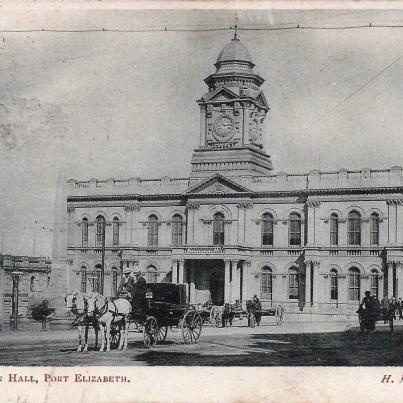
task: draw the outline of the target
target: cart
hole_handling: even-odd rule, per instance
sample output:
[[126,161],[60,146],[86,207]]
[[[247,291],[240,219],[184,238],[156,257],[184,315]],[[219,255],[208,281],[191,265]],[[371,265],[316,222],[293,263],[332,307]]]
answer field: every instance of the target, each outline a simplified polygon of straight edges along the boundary
[[[185,344],[194,344],[198,342],[202,331],[202,319],[200,314],[190,305],[186,303],[186,291],[184,285],[180,285],[168,283],[151,283],[145,285],[134,291],[132,302],[132,310],[130,321],[136,323],[137,327],[142,329],[144,345],[148,348],[154,347],[157,343],[161,343],[166,339],[168,332],[168,328],[175,326],[181,329],[182,338]],[[117,328],[113,331],[119,333]]]

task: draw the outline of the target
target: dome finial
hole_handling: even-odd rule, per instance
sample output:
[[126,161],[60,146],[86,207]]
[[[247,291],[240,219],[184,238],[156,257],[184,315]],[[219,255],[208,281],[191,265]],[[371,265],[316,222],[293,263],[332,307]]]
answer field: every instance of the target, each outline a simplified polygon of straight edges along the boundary
[[235,18],[235,23],[234,30],[235,28],[234,37],[233,39],[237,40],[235,39],[237,39],[237,35],[238,21],[238,15],[236,11]]

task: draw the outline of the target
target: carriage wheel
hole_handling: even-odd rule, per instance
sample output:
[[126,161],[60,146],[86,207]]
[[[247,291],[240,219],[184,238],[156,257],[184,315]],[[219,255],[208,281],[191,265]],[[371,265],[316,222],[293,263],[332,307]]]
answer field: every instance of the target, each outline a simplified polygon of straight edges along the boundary
[[164,342],[167,336],[168,328],[167,326],[161,326],[160,328],[159,326],[157,337],[157,342],[160,343]]
[[193,344],[197,343],[202,331],[202,320],[198,312],[192,310],[185,313],[182,322],[182,338],[186,344]]
[[121,334],[120,333],[120,328],[117,326],[112,326],[110,330],[110,344],[112,349],[114,348],[118,348],[118,347],[120,343]]
[[210,322],[213,327],[222,327],[222,313],[221,309],[217,306],[214,305],[211,309],[210,314]]
[[282,306],[280,305],[279,304],[276,308],[275,314],[276,318],[276,325],[279,326],[282,324],[284,315],[284,310]]
[[146,319],[146,320],[144,324],[143,333],[143,339],[144,345],[148,348],[154,347],[157,342],[158,338],[158,326],[156,318],[152,316],[151,316]]

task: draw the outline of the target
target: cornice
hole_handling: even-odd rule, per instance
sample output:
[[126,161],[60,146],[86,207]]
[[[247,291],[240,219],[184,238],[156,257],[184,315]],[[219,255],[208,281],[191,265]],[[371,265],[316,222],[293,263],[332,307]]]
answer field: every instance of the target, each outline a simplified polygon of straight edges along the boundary
[[[298,197],[305,198],[309,196],[332,195],[386,194],[395,193],[403,193],[403,187],[399,186],[395,187],[357,188],[314,189],[294,190],[243,192],[230,192],[202,194],[198,193],[185,195],[181,194],[159,194],[145,195],[133,194],[111,195],[87,195],[67,196],[67,202],[86,202],[109,201],[126,201],[133,200],[137,201],[162,200],[180,200],[185,201],[189,199],[228,198],[234,198],[249,197],[253,199],[257,198],[266,197],[276,198],[283,197]],[[306,200],[301,200],[302,204]]]

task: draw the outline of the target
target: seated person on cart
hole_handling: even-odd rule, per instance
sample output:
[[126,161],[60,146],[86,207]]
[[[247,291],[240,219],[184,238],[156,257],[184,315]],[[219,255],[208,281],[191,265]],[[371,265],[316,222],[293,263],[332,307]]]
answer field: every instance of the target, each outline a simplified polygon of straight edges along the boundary
[[366,291],[365,296],[360,304],[357,312],[359,316],[360,320],[361,330],[367,330],[367,332],[375,330],[375,323],[379,316],[380,309],[378,301],[375,297],[371,295],[370,291]]
[[116,298],[125,298],[131,301],[139,289],[143,289],[146,284],[146,280],[141,275],[141,271],[135,272],[129,268],[125,268],[123,272],[122,280],[116,293]]

